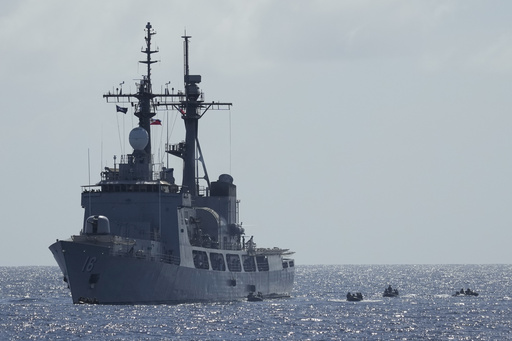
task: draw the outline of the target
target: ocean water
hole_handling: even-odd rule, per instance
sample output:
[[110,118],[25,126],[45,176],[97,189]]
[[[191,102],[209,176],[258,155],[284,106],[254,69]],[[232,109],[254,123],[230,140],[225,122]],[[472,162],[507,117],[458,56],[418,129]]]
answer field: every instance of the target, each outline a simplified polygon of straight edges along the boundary
[[[297,266],[296,285],[291,298],[257,302],[237,301],[233,302],[168,305],[104,306],[98,305],[73,305],[67,288],[57,267],[0,267],[0,340],[259,340],[512,340],[512,265],[330,265],[326,266]],[[389,283],[400,290],[400,298],[382,298],[382,292]],[[479,297],[451,297],[453,293],[461,288],[470,288],[480,293]],[[365,300],[361,302],[346,302],[346,291],[363,293]]]

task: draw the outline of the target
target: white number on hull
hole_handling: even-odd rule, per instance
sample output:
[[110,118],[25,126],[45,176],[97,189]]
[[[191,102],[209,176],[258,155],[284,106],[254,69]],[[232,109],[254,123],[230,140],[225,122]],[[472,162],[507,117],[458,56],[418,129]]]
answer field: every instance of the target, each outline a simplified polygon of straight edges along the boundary
[[90,272],[93,270],[95,262],[97,261],[97,258],[95,257],[90,257],[88,256],[85,261],[83,266],[82,271],[83,272],[85,271]]

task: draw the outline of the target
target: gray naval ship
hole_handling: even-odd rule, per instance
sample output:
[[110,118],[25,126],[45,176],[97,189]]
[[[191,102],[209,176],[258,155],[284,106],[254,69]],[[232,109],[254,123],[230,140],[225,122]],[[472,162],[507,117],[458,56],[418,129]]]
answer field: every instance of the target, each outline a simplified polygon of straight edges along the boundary
[[[137,93],[125,94],[119,89],[104,95],[108,103],[130,103],[139,124],[128,134],[133,153],[121,156],[118,164],[114,155],[114,166],[105,168],[97,185],[82,186],[81,204],[84,209],[84,223],[80,233],[66,240],[58,240],[49,247],[61,270],[71,292],[73,303],[122,304],[145,304],[232,300],[244,298],[251,293],[261,293],[265,298],[289,296],[294,280],[294,260],[288,257],[293,253],[281,248],[257,248],[252,236],[246,240],[244,230],[239,222],[239,204],[232,176],[222,173],[216,181],[210,181],[204,164],[198,137],[198,122],[209,109],[230,109],[231,103],[206,102],[198,86],[202,76],[189,74],[188,52],[190,36],[184,36],[184,91],[152,93],[151,73],[152,55],[158,51],[151,49],[151,39],[155,32],[149,22],[146,26],[145,47],[141,50],[145,55],[146,73],[137,84]],[[158,109],[179,111],[185,127],[185,141],[166,145],[166,151],[182,164],[182,185],[176,184],[172,168],[153,163],[150,126]],[[126,107],[118,106],[118,110],[127,111]]]

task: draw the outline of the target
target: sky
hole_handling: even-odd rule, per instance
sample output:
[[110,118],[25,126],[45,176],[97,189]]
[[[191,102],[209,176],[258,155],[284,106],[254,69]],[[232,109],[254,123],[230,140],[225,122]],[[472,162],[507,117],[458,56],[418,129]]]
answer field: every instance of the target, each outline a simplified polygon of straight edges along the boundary
[[[135,83],[145,71],[141,63],[146,23],[150,21],[157,34],[152,37],[158,51],[152,73],[154,90],[183,88],[183,34],[190,35],[190,72],[201,75],[206,100],[233,102],[231,111],[209,111],[200,122],[199,138],[211,180],[226,172],[233,176],[240,201],[240,219],[248,236],[253,235],[258,247],[281,247],[295,251],[296,264],[460,264],[512,263],[512,201],[512,95],[512,2],[503,0],[412,1],[408,0],[285,0],[149,1],[117,0],[109,1],[19,0],[0,3],[0,64],[3,132],[0,136],[2,163],[0,266],[56,265],[48,246],[57,239],[66,239],[82,229],[83,213],[80,203],[81,186],[99,181],[102,168],[113,165],[113,157],[132,152],[126,138],[138,120],[115,112],[115,105],[106,103],[102,95],[123,83],[123,92],[135,91]],[[168,162],[161,152],[167,137],[172,144],[183,140],[183,122],[171,111],[160,111],[163,127],[152,127],[153,147],[157,161]],[[171,157],[170,164],[179,174],[181,163]]]

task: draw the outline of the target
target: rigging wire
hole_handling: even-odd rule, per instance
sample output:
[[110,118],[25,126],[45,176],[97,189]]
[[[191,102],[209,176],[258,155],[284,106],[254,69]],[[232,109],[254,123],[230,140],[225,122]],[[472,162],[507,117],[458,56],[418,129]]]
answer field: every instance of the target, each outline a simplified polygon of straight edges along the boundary
[[[124,154],[124,150],[123,146],[121,133],[119,121],[119,115],[116,111],[116,118],[118,134],[120,146],[120,148],[123,154]],[[124,134],[124,131],[123,132]]]
[[125,127],[126,115],[123,115],[123,135],[121,135],[125,137],[123,140],[122,150],[121,151],[123,156],[125,153],[126,147],[126,131]]
[[228,111],[229,109],[229,174],[232,174],[232,127],[231,114],[231,110],[229,107]]
[[101,127],[100,150],[100,173],[103,169],[103,124]]
[[91,200],[91,192],[90,194],[91,186],[91,178],[90,159],[90,150],[88,147],[88,186],[89,184],[88,188],[89,194],[88,192],[89,206],[88,204],[89,217],[91,214],[91,205],[92,207]]
[[[161,152],[162,150],[164,136],[163,127],[163,123],[161,124],[160,133],[160,140],[158,148],[158,159],[160,164],[163,165],[163,160],[165,152],[163,153]],[[167,112],[166,110],[166,115],[164,115],[165,119],[164,122],[165,120],[166,126],[167,124]]]
[[[172,110],[173,113],[174,111],[174,118],[171,126],[171,130],[169,132],[169,121],[171,120],[167,120],[166,124],[168,132],[167,133],[166,139],[168,144],[173,133],[178,115],[178,113],[176,110]],[[161,159],[161,163],[165,162],[164,161],[164,155],[162,155]],[[170,116],[169,115],[169,111],[167,109],[166,113],[166,117]],[[163,133],[162,135],[162,141],[163,139]]]

